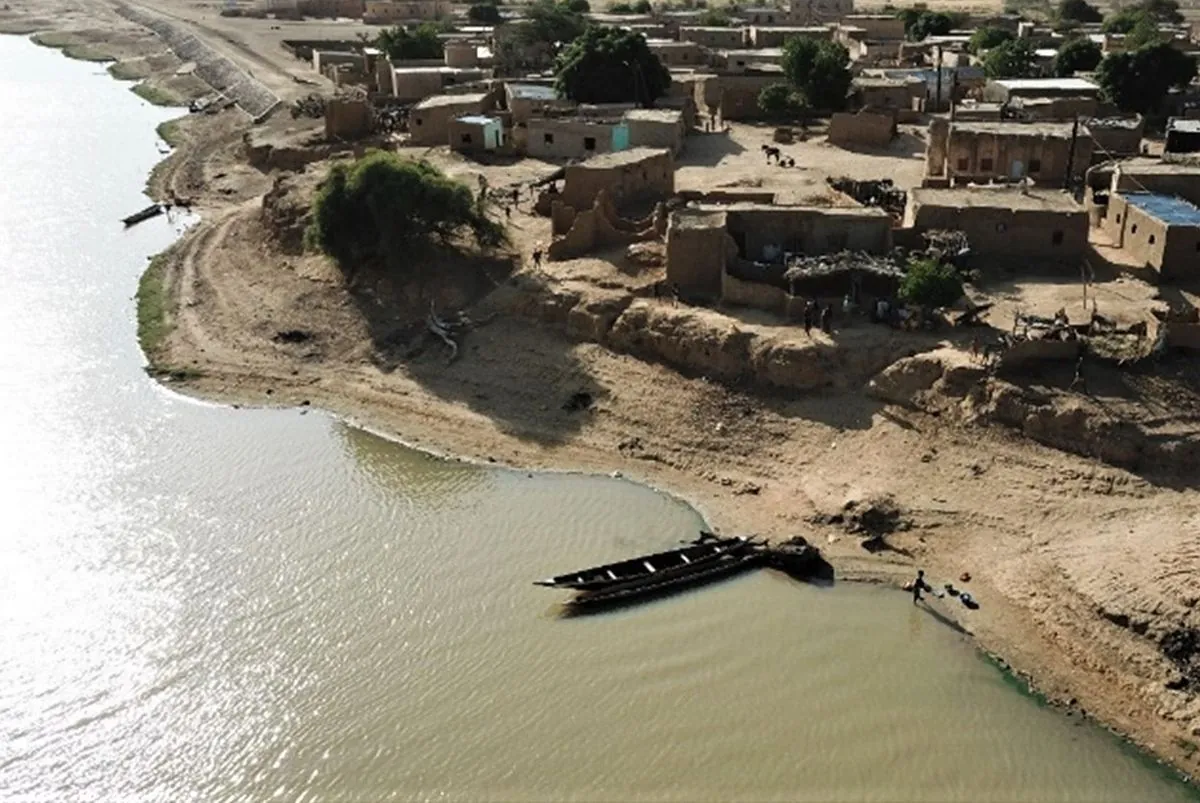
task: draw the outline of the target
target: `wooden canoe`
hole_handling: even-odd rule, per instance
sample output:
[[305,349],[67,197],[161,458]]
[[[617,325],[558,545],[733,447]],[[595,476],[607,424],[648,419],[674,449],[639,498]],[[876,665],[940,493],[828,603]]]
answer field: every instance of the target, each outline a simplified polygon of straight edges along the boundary
[[580,611],[618,606],[652,597],[662,596],[696,586],[717,581],[761,564],[765,558],[762,552],[755,548],[736,553],[725,553],[713,561],[667,576],[649,576],[639,581],[633,581],[610,587],[581,592],[568,602],[568,610]]
[[740,554],[750,548],[753,542],[743,537],[725,538],[713,538],[708,534],[703,534],[700,540],[688,546],[594,567],[538,581],[534,584],[546,587],[590,591],[652,580],[660,581],[684,573],[689,573],[715,562],[724,556]]

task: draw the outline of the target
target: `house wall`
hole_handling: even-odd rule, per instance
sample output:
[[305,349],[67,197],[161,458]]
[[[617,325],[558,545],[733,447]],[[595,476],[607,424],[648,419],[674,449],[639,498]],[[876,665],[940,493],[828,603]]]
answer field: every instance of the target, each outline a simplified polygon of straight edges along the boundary
[[894,14],[880,15],[850,15],[844,17],[843,22],[847,25],[863,29],[866,33],[866,38],[870,40],[888,40],[899,41],[905,39],[904,21]]
[[710,49],[734,49],[743,48],[745,41],[745,29],[740,27],[729,27],[725,28],[711,27],[700,27],[682,26],[679,30],[679,37],[681,41],[691,42]]
[[1115,171],[1111,186],[1111,192],[1114,197],[1119,192],[1131,192],[1146,191],[1170,195],[1175,195],[1200,206],[1200,169],[1195,172],[1163,173],[1127,173]]
[[855,86],[853,91],[857,94],[862,107],[905,109],[910,110],[914,109],[914,104],[924,100],[925,96],[925,88],[923,83],[914,82],[908,84],[895,86],[891,85],[883,86],[876,85],[860,86]]
[[727,229],[739,248],[739,254],[747,260],[763,260],[768,254],[768,248],[784,252],[819,254],[848,250],[879,254],[887,252],[891,246],[891,218],[879,209],[837,210],[808,207],[778,208],[731,209],[726,212]]
[[1139,153],[1144,129],[1144,119],[1139,119],[1137,124],[1132,127],[1119,127],[1089,126],[1088,130],[1094,141],[1094,151],[1096,155],[1106,159],[1112,156],[1131,156]]
[[751,307],[768,311],[783,315],[787,313],[789,297],[787,292],[770,284],[740,279],[723,270],[721,278],[721,299],[723,303]]
[[1077,211],[1045,210],[1016,210],[998,207],[975,207],[939,206],[916,204],[910,198],[910,207],[906,212],[906,224],[920,231],[935,229],[962,230],[967,236],[974,258],[1003,262],[1010,259],[1052,261],[1073,270],[1084,257],[1088,244],[1088,220],[1086,211],[1081,208]]
[[832,40],[832,30],[825,27],[807,27],[803,28],[791,27],[763,27],[755,26],[750,29],[749,34],[750,40],[754,48],[781,48],[787,40],[800,37]]
[[[784,81],[782,75],[765,74],[763,75],[732,75],[714,76],[718,101],[716,105],[723,120],[731,120],[754,119],[761,114],[757,104],[758,96],[762,89],[769,85]],[[705,81],[705,95],[707,98],[709,86],[714,81]]]
[[666,280],[676,286],[687,296],[714,299],[720,298],[722,293],[722,276],[724,272],[727,249],[727,234],[721,220],[721,213],[713,213],[708,225],[681,224],[677,213],[671,215],[666,241]]
[[472,42],[446,42],[444,46],[444,62],[446,66],[457,68],[469,68],[478,66],[478,47]]
[[392,95],[402,101],[418,101],[431,95],[440,94],[443,87],[443,79],[441,73],[436,69],[426,69],[413,70],[395,69],[392,74]]
[[874,112],[864,110],[856,113],[837,112],[831,118],[828,130],[828,141],[840,147],[848,148],[855,147],[886,147],[896,134],[896,122],[894,114]]
[[[529,120],[526,127],[526,154],[532,157],[551,159],[582,159],[590,156],[628,148],[628,127],[623,123],[596,122],[579,120],[564,120],[548,118]],[[589,150],[588,139],[594,147]]]
[[447,0],[364,0],[363,21],[368,24],[391,24],[408,20],[430,20],[448,17],[452,15],[452,4]]
[[370,109],[368,104],[361,100],[346,100],[334,98],[327,101],[325,108],[325,130],[327,139],[341,138],[346,139],[355,139],[366,135],[370,130]]
[[354,66],[360,69],[365,69],[365,57],[360,53],[341,51],[314,50],[312,54],[312,63],[314,70],[320,73],[328,66],[344,64]]
[[1110,197],[1108,215],[1102,220],[1101,227],[1114,244],[1138,263],[1156,269],[1164,279],[1190,279],[1200,275],[1200,226],[1170,226],[1136,206],[1128,203],[1123,196],[1115,194]]
[[485,112],[486,101],[468,101],[466,102],[440,104],[426,108],[414,108],[410,113],[409,122],[410,144],[418,146],[433,146],[449,144],[449,122],[459,116]]
[[[474,152],[488,150],[495,150],[504,146],[506,141],[500,120],[494,119],[487,123],[483,124],[462,121],[458,119],[452,119],[447,122],[448,140],[451,149],[462,152]],[[464,135],[469,135],[470,141],[464,141]]]
[[789,15],[793,24],[805,26],[835,22],[848,15],[853,13],[853,0],[789,0]]
[[[1071,139],[1032,132],[1028,133],[1000,133],[968,131],[952,127],[949,136],[946,171],[949,177],[958,181],[986,182],[991,180],[1019,178],[1025,175],[1044,185],[1061,185],[1066,178],[1072,143]],[[1081,135],[1075,141],[1075,157],[1070,169],[1074,178],[1081,179],[1090,165],[1093,143],[1089,136]]]
[[666,67],[693,67],[706,64],[708,60],[708,51],[702,46],[692,41],[650,41],[647,46],[660,60]]
[[560,197],[563,203],[577,210],[590,209],[602,190],[607,192],[612,201],[617,204],[638,198],[666,198],[674,193],[674,159],[669,150],[647,150],[645,157],[627,163],[604,168],[593,167],[586,163],[566,166],[564,187]]
[[685,132],[682,115],[677,121],[666,121],[627,119],[626,123],[629,131],[629,146],[634,147],[647,147],[668,149],[672,154],[678,155],[683,147]]

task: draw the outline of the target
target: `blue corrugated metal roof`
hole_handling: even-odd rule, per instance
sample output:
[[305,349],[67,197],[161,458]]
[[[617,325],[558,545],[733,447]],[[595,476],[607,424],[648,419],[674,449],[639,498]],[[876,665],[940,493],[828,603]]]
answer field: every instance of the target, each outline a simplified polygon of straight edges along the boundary
[[1156,193],[1127,193],[1122,195],[1128,203],[1140,209],[1150,215],[1170,225],[1200,226],[1200,208],[1178,197]]

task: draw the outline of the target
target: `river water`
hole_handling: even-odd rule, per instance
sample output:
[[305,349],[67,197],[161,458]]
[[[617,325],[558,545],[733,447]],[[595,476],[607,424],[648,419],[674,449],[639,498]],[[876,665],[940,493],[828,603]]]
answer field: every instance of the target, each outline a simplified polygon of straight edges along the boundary
[[558,616],[559,594],[529,585],[536,577],[673,544],[703,523],[689,507],[637,485],[608,479],[501,471],[433,459],[315,413],[233,410],[179,398],[146,378],[136,343],[132,295],[148,257],[173,241],[175,225],[162,217],[124,232],[117,219],[145,204],[139,188],[157,158],[154,125],[167,118],[92,66],[13,37],[0,37],[0,256],[0,579],[0,800],[464,800],[909,800],[1164,801],[1190,799],[1190,791],[1095,727],[1073,721],[1023,695],[965,639],[893,592],[863,587],[809,588],[764,571],[676,598],[603,616],[569,619]]

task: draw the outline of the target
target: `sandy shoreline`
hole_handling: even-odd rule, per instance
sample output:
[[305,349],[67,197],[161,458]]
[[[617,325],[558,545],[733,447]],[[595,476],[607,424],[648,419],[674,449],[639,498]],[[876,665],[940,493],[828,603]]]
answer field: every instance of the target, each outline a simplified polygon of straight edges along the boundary
[[[956,617],[983,649],[1030,682],[1051,701],[1082,711],[1191,776],[1200,771],[1200,703],[1194,695],[1162,688],[1171,671],[1151,641],[1097,612],[1151,608],[1163,602],[1145,589],[1156,580],[1113,573],[1128,556],[1107,542],[1117,527],[1149,532],[1167,518],[1192,521],[1200,509],[1193,493],[1160,487],[1118,469],[1033,444],[1004,430],[960,427],[842,390],[778,398],[738,391],[566,336],[562,329],[507,314],[470,334],[463,358],[451,366],[432,350],[405,364],[380,365],[368,316],[347,301],[338,276],[317,257],[278,253],[259,219],[260,199],[273,180],[245,164],[239,146],[248,121],[232,112],[186,118],[179,127],[180,149],[151,174],[151,194],[192,197],[203,221],[180,240],[166,262],[163,289],[171,304],[169,332],[148,350],[173,390],[233,405],[313,406],[391,439],[442,456],[519,469],[616,473],[687,501],[718,530],[782,537],[800,532],[818,545],[844,578],[901,582],[920,564],[934,577],[951,581],[970,571],[969,589],[983,607]],[[895,550],[872,554],[836,525],[814,523],[813,518],[838,514],[846,503],[888,496],[902,506],[912,527],[888,537]],[[49,25],[119,33],[120,58],[139,58],[162,49],[98,0],[62,0],[63,10]],[[0,29],[19,30],[47,22],[48,9],[15,2]],[[561,401],[582,388],[597,397],[592,411],[567,414]],[[314,330],[313,343],[281,346],[271,335],[288,327]],[[151,75],[163,76],[176,68],[166,63]]]

